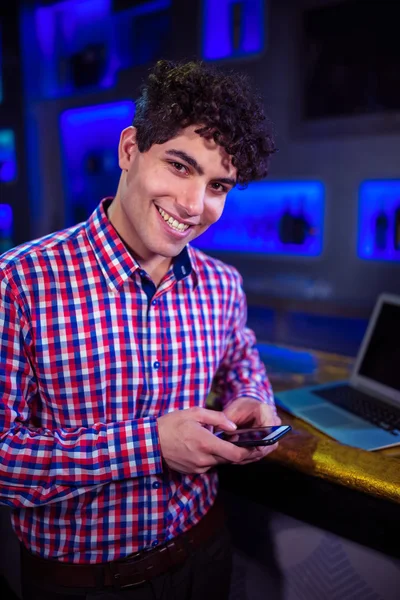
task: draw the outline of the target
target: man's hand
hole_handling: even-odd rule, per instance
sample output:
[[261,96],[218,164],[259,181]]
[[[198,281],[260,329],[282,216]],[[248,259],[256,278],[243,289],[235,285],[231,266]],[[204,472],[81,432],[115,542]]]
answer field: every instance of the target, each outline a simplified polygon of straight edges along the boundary
[[216,465],[229,462],[241,464],[251,456],[253,451],[246,448],[241,448],[220,439],[204,426],[213,426],[226,431],[235,431],[235,426],[224,413],[199,407],[183,410],[174,411],[161,416],[157,419],[160,443],[163,458],[170,468],[182,473],[204,473]]
[[[277,415],[274,407],[261,402],[253,398],[245,397],[241,397],[234,401],[223,411],[227,419],[234,422],[238,427],[258,427],[276,425],[281,425],[281,420]],[[245,464],[259,460],[274,451],[278,447],[278,443],[271,446],[260,446],[252,449],[250,455],[245,458],[240,464]]]
[[239,427],[258,427],[276,425],[281,425],[281,420],[277,415],[274,407],[249,397],[241,397],[232,402],[223,412],[227,418],[229,420],[233,422]]

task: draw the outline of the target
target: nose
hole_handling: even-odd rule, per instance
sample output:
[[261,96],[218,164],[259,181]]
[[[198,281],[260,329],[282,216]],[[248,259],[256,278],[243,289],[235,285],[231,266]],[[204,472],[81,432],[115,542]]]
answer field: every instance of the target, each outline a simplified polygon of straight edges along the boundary
[[188,182],[177,198],[177,205],[182,217],[185,218],[195,217],[201,215],[204,209],[205,193],[206,193],[204,185],[203,185],[198,182]]

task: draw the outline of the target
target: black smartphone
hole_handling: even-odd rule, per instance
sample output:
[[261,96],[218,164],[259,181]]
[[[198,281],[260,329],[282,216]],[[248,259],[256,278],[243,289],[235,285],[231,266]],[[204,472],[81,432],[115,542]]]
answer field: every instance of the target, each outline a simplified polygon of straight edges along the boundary
[[290,425],[281,425],[279,426],[272,426],[248,428],[238,429],[234,431],[219,431],[215,433],[221,440],[228,441],[242,447],[251,447],[271,445],[275,443],[292,429]]

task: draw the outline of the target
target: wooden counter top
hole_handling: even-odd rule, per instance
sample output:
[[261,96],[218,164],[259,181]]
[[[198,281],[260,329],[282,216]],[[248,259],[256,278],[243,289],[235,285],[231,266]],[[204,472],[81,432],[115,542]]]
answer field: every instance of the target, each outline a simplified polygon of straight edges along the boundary
[[[337,442],[303,421],[290,415],[282,410],[278,411],[283,422],[292,425],[294,431],[280,442],[278,450],[267,459],[295,469],[309,475],[380,498],[400,503],[400,446],[373,452],[369,452],[341,444]],[[271,383],[275,392],[303,386],[345,379],[349,377],[353,361],[347,357],[319,352],[308,351],[315,360],[316,367],[313,372],[304,373],[288,372],[278,372],[276,361],[268,366],[268,355],[263,356]]]
[[[279,409],[282,422],[292,425],[294,431],[280,441],[278,449],[261,461],[241,467],[233,465],[224,465],[219,468],[221,492],[242,497],[244,511],[249,510],[251,500],[266,507],[266,515],[270,509],[280,512],[393,557],[400,560],[400,522],[399,515],[400,493],[400,447],[370,452],[340,444],[301,420]],[[312,351],[275,347],[268,345],[267,352],[260,352],[275,392],[303,386],[345,379],[350,375],[352,360],[343,356]],[[298,351],[299,361],[295,360]]]

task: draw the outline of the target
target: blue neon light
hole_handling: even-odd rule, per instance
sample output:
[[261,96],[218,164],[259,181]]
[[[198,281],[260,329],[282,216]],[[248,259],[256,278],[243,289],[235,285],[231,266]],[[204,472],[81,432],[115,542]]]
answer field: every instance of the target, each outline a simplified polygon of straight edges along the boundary
[[7,204],[0,204],[0,231],[9,233],[12,229],[13,221],[13,215],[11,207]]
[[13,213],[11,207],[7,204],[0,204],[0,254],[4,252],[10,248],[14,245],[12,238],[13,228]]
[[17,173],[17,166],[15,144],[15,139],[13,131],[9,129],[0,130],[0,182],[11,182],[15,180]]
[[[223,214],[219,221],[192,243],[203,250],[233,252],[290,255],[317,256],[321,254],[323,245],[324,208],[325,196],[323,183],[315,181],[273,181],[251,183],[245,191],[235,188],[229,193]],[[298,240],[293,244],[292,235]],[[295,231],[289,226],[294,223]]]
[[400,261],[400,180],[369,180],[362,183],[359,188],[358,241],[358,254],[360,258],[373,260]]
[[132,124],[134,113],[134,104],[128,100],[114,103],[83,107],[64,111],[60,117],[61,145],[62,143],[66,197],[66,224],[68,225],[87,217],[104,196],[115,195],[121,170],[118,165],[118,144],[121,131]]
[[264,50],[265,44],[264,21],[264,0],[203,0],[202,57],[207,60],[213,60],[242,57],[260,53]]
[[[71,58],[85,51],[97,52],[94,60],[101,61],[96,65],[100,72],[95,84],[89,83],[82,88],[92,87],[105,89],[115,86],[119,71],[154,58],[153,54],[157,51],[163,33],[160,29],[160,22],[154,22],[155,31],[150,30],[143,57],[135,55],[132,37],[135,19],[146,15],[157,14],[170,8],[172,0],[153,0],[116,13],[112,9],[112,0],[65,0],[52,5],[38,8],[33,11],[25,11],[21,19],[24,42],[25,62],[31,66],[40,65],[34,77],[30,77],[30,95],[49,98],[73,94],[80,91],[80,87],[76,88],[72,73]],[[161,29],[169,23],[164,20],[161,24]]]

